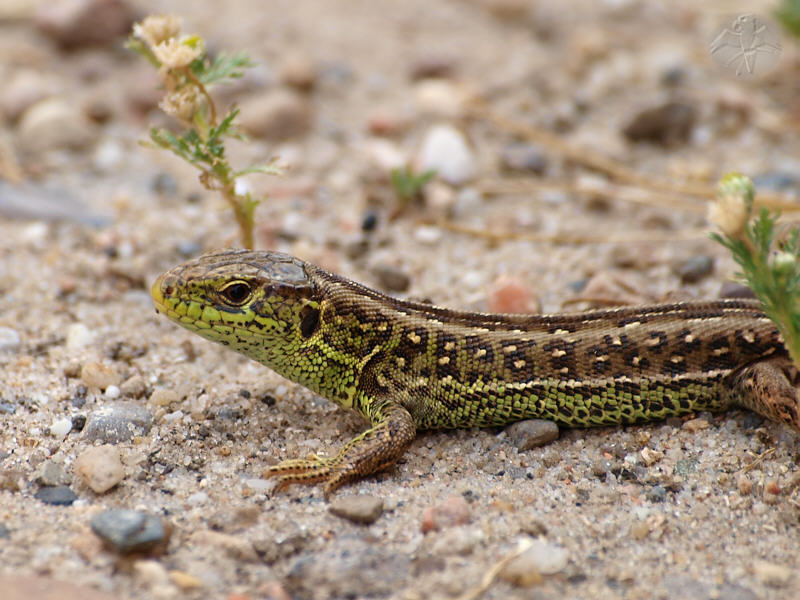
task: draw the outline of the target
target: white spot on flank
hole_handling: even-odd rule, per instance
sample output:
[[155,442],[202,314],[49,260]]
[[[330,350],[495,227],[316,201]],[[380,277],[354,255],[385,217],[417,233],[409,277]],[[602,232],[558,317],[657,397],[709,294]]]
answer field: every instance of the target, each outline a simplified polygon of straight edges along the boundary
[[742,337],[746,342],[750,343],[754,343],[755,341],[755,334],[753,330],[747,330],[743,332],[742,333]]
[[670,359],[671,362],[676,364],[680,363],[684,361],[684,357],[679,355],[673,355]]
[[729,347],[721,347],[713,350],[712,353],[713,356],[720,356],[728,353],[730,349]]
[[446,351],[450,351],[454,349],[455,346],[455,342],[451,341],[448,341],[444,346],[444,350]]
[[688,343],[692,343],[695,339],[694,335],[690,333],[684,337],[684,342]]
[[554,349],[552,352],[552,356],[556,358],[565,356],[567,353],[565,350],[561,349]]
[[518,348],[514,345],[511,345],[503,348],[503,352],[507,354],[515,352],[517,349]]

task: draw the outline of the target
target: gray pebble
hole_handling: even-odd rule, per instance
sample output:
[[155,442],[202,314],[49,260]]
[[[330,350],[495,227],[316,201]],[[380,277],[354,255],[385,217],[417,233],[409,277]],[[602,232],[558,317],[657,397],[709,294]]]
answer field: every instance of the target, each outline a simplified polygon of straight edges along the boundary
[[6,402],[0,402],[0,413],[5,414],[13,415],[16,411],[17,408],[16,405]]
[[547,158],[540,148],[533,144],[516,142],[508,145],[502,150],[501,159],[501,167],[508,172],[513,172],[532,173],[540,175],[544,174],[547,167]]
[[666,499],[667,491],[665,487],[661,485],[655,485],[649,488],[648,488],[645,494],[647,500],[651,502],[656,503],[664,502]]
[[350,496],[340,496],[335,498],[329,505],[329,509],[333,514],[356,523],[369,524],[375,522],[382,513],[383,509],[383,499],[369,495],[352,495]]
[[10,539],[10,536],[11,532],[5,524],[1,523],[0,524],[0,539]]
[[360,539],[347,536],[340,536],[322,551],[304,555],[295,559],[290,566],[286,578],[287,587],[292,595],[315,600],[321,600],[329,598],[387,596],[402,588],[408,577],[411,563],[407,555],[384,548],[376,544],[369,544]]
[[111,444],[129,441],[135,436],[143,436],[149,432],[153,424],[153,416],[147,409],[136,404],[125,402],[118,402],[97,409],[89,415],[83,431],[86,438],[90,441],[100,441]]
[[500,573],[501,578],[512,583],[525,586],[538,582],[540,575],[552,575],[561,571],[567,566],[569,559],[569,553],[565,548],[550,543],[541,539],[535,539],[531,543],[530,547],[521,554],[510,561],[504,566]]
[[58,486],[56,487],[44,487],[37,491],[34,497],[39,500],[47,504],[65,506],[71,505],[78,497],[69,487],[63,486]]
[[699,255],[691,258],[681,264],[676,266],[674,270],[683,283],[696,283],[712,273],[714,269],[714,261],[712,257],[705,255]]
[[121,554],[146,551],[165,540],[167,531],[161,518],[147,513],[126,509],[112,509],[103,512],[93,517],[90,523],[92,531]]
[[134,398],[141,398],[147,393],[147,385],[144,379],[141,375],[133,375],[126,380],[120,385],[119,390],[123,396]]
[[518,422],[511,425],[505,429],[506,434],[519,451],[526,451],[546,444],[557,439],[559,434],[558,426],[551,421],[536,419],[531,419]]
[[755,299],[756,295],[749,286],[738,282],[729,280],[724,282],[720,288],[719,297],[722,298],[742,298]]
[[19,334],[16,330],[8,327],[0,327],[0,351],[15,351],[19,348],[21,341]]
[[307,133],[312,125],[314,113],[312,104],[303,96],[284,89],[278,89],[246,99],[242,104],[240,118],[242,129],[256,138],[269,140],[273,141],[299,137]]
[[622,130],[625,137],[632,141],[647,141],[657,143],[667,147],[683,144],[689,139],[697,117],[697,111],[694,106],[682,102],[670,101],[658,106],[643,110],[635,115]]
[[385,289],[391,291],[403,292],[409,288],[411,282],[409,276],[398,267],[388,264],[382,263],[375,266],[372,270],[374,275],[378,280],[380,285]]
[[41,466],[37,480],[40,485],[48,487],[52,487],[68,485],[71,481],[71,477],[64,470],[63,466],[51,460],[46,460]]

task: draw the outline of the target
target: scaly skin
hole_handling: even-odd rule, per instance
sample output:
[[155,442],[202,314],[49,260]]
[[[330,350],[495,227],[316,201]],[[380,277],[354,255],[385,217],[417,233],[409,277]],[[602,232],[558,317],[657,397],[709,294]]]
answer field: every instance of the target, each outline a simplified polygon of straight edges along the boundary
[[741,406],[800,430],[794,370],[788,361],[779,332],[753,300],[727,300],[667,304],[552,315],[498,315],[454,311],[429,305],[397,300],[287,255],[274,252],[227,250],[210,253],[163,274],[151,288],[157,310],[182,326],[264,364],[285,377],[365,416],[373,426],[343,447],[334,457],[287,460],[269,469],[281,489],[292,483],[325,482],[326,496],[342,484],[395,464],[420,430],[508,424],[523,419],[544,418],[569,427],[627,424]]

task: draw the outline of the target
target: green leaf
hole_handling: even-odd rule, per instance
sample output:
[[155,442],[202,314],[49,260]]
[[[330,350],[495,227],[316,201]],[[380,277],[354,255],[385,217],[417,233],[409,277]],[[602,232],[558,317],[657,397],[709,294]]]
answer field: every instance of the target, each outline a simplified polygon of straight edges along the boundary
[[281,176],[283,175],[283,171],[273,163],[262,165],[252,165],[232,174],[234,178],[251,173],[258,173]]
[[202,70],[196,71],[192,65],[195,76],[205,85],[210,85],[228,79],[242,77],[245,69],[253,67],[256,63],[252,62],[245,52],[241,52],[230,56],[221,52],[210,64],[206,61],[203,66]]

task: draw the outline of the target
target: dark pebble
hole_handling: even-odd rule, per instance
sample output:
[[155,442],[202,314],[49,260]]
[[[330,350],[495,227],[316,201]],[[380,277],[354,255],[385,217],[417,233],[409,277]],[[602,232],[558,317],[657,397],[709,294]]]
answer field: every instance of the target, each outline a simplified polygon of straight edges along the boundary
[[363,218],[361,227],[363,232],[368,233],[374,231],[378,223],[378,218],[377,214],[373,211],[367,211]]
[[76,415],[72,417],[72,430],[79,432],[83,430],[85,426],[87,419],[85,415]]
[[546,444],[557,439],[559,434],[558,426],[551,421],[536,419],[529,419],[512,424],[505,429],[506,434],[519,451],[526,451]]
[[218,411],[217,416],[218,418],[233,421],[235,421],[241,418],[241,413],[236,409],[228,406],[224,406]]
[[68,486],[59,486],[57,487],[44,487],[35,493],[35,498],[47,504],[65,506],[71,505],[78,497]]
[[539,147],[533,144],[516,142],[508,145],[502,150],[501,159],[501,168],[507,172],[528,173],[540,175],[544,174],[548,164],[547,157]]
[[624,136],[631,141],[646,141],[660,144],[667,147],[680,145],[688,141],[697,117],[697,111],[694,106],[681,102],[671,101],[659,106],[643,110],[634,116],[623,129]]
[[0,524],[0,539],[10,539],[10,536],[11,532],[5,524],[1,523]]
[[265,404],[270,407],[275,405],[277,401],[276,401],[275,397],[270,394],[264,394],[261,398],[261,402]]
[[92,518],[90,523],[92,531],[122,555],[134,552],[144,552],[152,549],[157,545],[166,541],[167,531],[161,518],[147,513],[126,509],[111,509],[97,515]]
[[705,255],[691,257],[691,258],[676,267],[674,271],[680,278],[683,283],[696,283],[712,273],[714,269],[714,261],[712,257]]
[[392,265],[384,264],[378,264],[373,269],[373,273],[383,288],[387,290],[401,292],[405,291],[409,288],[411,281],[409,276],[399,268]]
[[240,389],[238,393],[240,397],[247,399],[251,399],[251,392],[248,390],[244,388]]
[[749,286],[735,281],[725,281],[722,285],[719,294],[719,298],[740,298],[755,299],[756,295]]
[[800,179],[797,175],[783,172],[768,172],[752,177],[753,186],[758,190],[769,190],[781,192],[796,190],[800,190]]

